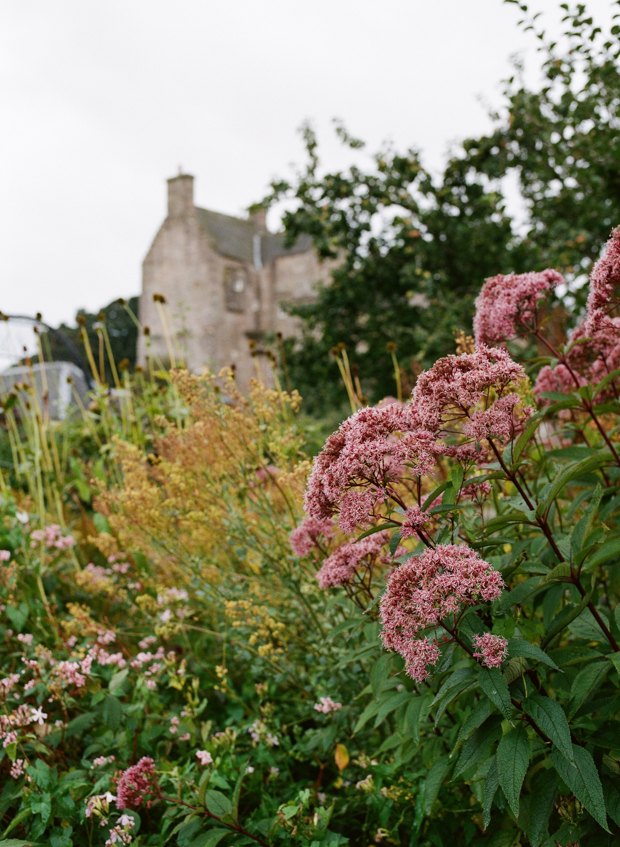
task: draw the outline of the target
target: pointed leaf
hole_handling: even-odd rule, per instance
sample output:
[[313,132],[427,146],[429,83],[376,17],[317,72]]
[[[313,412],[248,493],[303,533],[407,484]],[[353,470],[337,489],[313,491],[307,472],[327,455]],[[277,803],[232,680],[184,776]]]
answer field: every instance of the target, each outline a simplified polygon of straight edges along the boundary
[[573,745],[573,753],[576,766],[571,765],[568,760],[557,751],[552,751],[551,760],[556,771],[587,810],[606,831],[610,832],[607,823],[604,797],[601,781],[593,759],[590,753],[582,747]]
[[522,702],[522,709],[529,715],[555,746],[567,759],[570,763],[574,765],[573,752],[570,730],[566,716],[560,704],[551,698],[533,694]]
[[443,755],[431,767],[427,776],[424,787],[423,804],[424,814],[429,815],[431,811],[433,803],[437,797],[442,784],[452,764],[448,755]]
[[533,659],[542,662],[556,670],[560,670],[557,665],[539,646],[529,642],[522,638],[508,638],[508,653],[509,657],[523,657]]
[[604,659],[600,661],[594,661],[586,665],[576,676],[571,687],[570,704],[570,716],[572,717],[581,707],[595,692],[600,686],[611,668],[611,664],[608,660]]
[[489,698],[509,721],[512,717],[512,709],[510,695],[507,683],[499,669],[495,668],[485,668],[480,668],[478,680],[480,687]]
[[515,817],[519,815],[519,799],[522,786],[529,763],[531,746],[527,735],[527,731],[524,723],[520,723],[503,736],[499,744],[496,757],[499,780],[499,784],[502,788]]
[[501,737],[501,726],[502,718],[497,715],[491,715],[474,733],[465,744],[461,752],[455,773],[455,778],[481,760],[488,754],[493,743]]
[[337,744],[334,759],[340,773],[342,773],[349,763],[350,759],[349,753],[345,745],[341,744]]
[[460,729],[456,744],[452,754],[464,743],[474,730],[475,730],[489,717],[490,711],[490,703],[488,699],[484,697],[476,706],[463,723]]
[[590,532],[593,518],[599,506],[602,495],[602,490],[600,484],[597,484],[596,488],[592,491],[588,505],[580,519],[575,526],[571,534],[571,558],[574,559],[581,550],[584,545],[584,541]]
[[496,757],[494,758],[486,778],[484,788],[483,815],[483,827],[486,831],[490,823],[491,815],[492,803],[499,784],[498,770]]
[[527,834],[533,847],[539,847],[544,837],[550,815],[553,810],[557,789],[556,775],[553,770],[545,770],[536,775],[534,779],[530,796],[529,819],[527,830]]
[[608,814],[616,824],[620,827],[620,784],[606,775],[603,779],[603,789],[606,808]]

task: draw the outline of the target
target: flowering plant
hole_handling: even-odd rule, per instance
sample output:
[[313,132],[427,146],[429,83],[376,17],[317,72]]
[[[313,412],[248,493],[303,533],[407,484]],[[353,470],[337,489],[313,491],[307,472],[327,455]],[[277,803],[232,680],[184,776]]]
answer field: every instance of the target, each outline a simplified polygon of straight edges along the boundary
[[[409,400],[356,411],[327,441],[314,463],[305,498],[307,517],[292,540],[299,553],[316,559],[318,584],[326,590],[339,586],[362,608],[372,657],[370,699],[354,730],[359,733],[372,718],[379,727],[390,715],[392,733],[382,746],[397,759],[418,761],[426,776],[419,802],[426,818],[416,824],[429,842],[440,844],[469,791],[473,822],[495,843],[547,843],[612,844],[620,837],[620,745],[614,725],[620,715],[620,572],[616,557],[620,546],[620,458],[617,445],[620,349],[620,227],[593,271],[587,315],[560,347],[546,333],[545,315],[554,288],[564,281],[555,270],[487,279],[477,302],[475,340],[462,338],[460,355],[447,356],[419,377]],[[550,355],[535,362],[517,360],[524,345],[513,340],[527,335]],[[334,541],[335,521],[345,537]]]

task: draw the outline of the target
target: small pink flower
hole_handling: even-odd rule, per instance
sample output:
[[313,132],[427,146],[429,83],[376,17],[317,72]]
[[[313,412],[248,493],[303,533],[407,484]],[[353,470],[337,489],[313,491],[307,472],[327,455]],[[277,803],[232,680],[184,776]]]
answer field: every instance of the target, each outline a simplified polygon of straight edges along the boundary
[[[124,771],[118,783],[116,804],[118,809],[131,808],[138,809],[149,795],[157,795],[159,791],[154,766],[154,761],[148,757],[143,757],[137,764]],[[147,801],[149,807],[153,801]]]
[[11,557],[11,551],[7,550],[0,550],[0,562],[3,561],[9,561]]
[[499,667],[506,658],[508,651],[508,643],[505,638],[489,633],[482,635],[474,635],[473,639],[474,645],[477,650],[473,655],[481,660],[481,664],[490,668]]
[[188,741],[191,739],[191,735],[189,732],[179,737],[179,741]]
[[15,779],[19,778],[23,774],[24,770],[24,760],[18,757],[12,765],[10,769],[10,776]]
[[25,634],[19,633],[17,636],[17,640],[24,644],[28,646],[32,646],[33,636],[31,633]]
[[43,725],[44,721],[48,717],[47,713],[43,713],[42,706],[32,710],[32,717],[31,719],[33,723],[38,723],[39,725]]
[[199,762],[202,766],[206,766],[212,763],[213,761],[211,754],[207,751],[203,750],[196,751],[196,757],[198,758]]
[[341,709],[343,704],[335,702],[329,697],[319,697],[319,702],[314,704],[314,709],[325,714]]

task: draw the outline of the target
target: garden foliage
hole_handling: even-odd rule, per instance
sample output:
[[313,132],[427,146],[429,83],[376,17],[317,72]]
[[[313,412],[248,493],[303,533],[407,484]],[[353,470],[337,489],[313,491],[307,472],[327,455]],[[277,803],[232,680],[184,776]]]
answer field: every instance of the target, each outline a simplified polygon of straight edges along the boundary
[[[620,845],[620,521],[620,459],[617,436],[620,381],[620,231],[615,231],[592,275],[587,314],[563,345],[548,334],[549,301],[562,278],[556,271],[491,277],[478,296],[474,338],[460,338],[458,355],[443,357],[419,377],[409,399],[361,407],[333,433],[311,463],[296,394],[256,384],[249,398],[237,394],[231,374],[194,376],[181,370],[117,375],[121,389],[111,392],[101,380],[78,418],[55,424],[34,393],[22,388],[4,401],[9,472],[2,474],[0,713],[0,845],[242,845],[520,845]],[[536,344],[542,355],[519,362],[519,353]]]

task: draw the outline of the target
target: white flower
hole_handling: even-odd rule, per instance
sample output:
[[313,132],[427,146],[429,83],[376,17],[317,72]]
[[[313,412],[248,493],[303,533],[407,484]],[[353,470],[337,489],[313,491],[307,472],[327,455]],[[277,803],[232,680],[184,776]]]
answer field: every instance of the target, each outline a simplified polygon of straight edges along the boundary
[[43,725],[44,721],[48,717],[47,713],[43,713],[42,707],[38,707],[37,709],[32,709],[32,719],[31,717],[32,722],[38,723],[39,725]]

